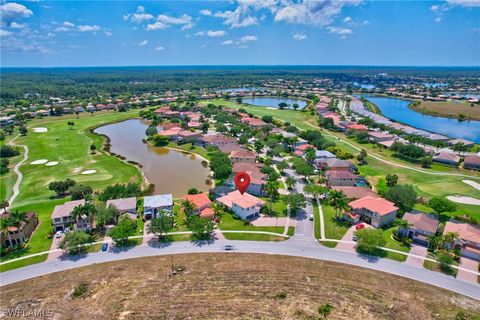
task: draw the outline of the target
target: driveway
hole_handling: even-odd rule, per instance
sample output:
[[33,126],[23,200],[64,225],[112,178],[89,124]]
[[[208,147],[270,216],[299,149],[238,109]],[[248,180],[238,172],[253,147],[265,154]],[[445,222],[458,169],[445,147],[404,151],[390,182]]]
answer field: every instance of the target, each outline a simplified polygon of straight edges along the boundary
[[[335,248],[339,250],[351,252],[356,252],[356,248],[355,250],[356,244],[354,243],[347,243],[339,242]],[[355,232],[356,231],[355,226],[351,226],[353,227],[350,227],[342,238],[341,241],[353,241],[353,239],[352,239]]]
[[[479,268],[479,262],[465,257],[461,257],[460,262],[460,267],[469,270],[473,271],[478,272]],[[459,269],[458,271],[457,278],[467,282],[469,282],[477,284],[478,282],[478,276],[475,274],[470,273],[470,272]]]
[[288,220],[290,220],[289,225],[291,226],[295,226],[295,222],[296,220],[285,217],[274,218],[270,217],[259,217],[259,218],[251,222],[252,225],[257,226],[284,226],[286,225]]
[[[47,261],[56,261],[59,257],[63,255],[63,251],[53,251],[55,252],[50,252],[48,255]],[[63,235],[59,238],[53,237],[52,246],[51,244],[50,250],[54,250],[59,248],[57,247],[64,237],[64,234],[61,234]]]
[[424,259],[426,256],[428,252],[427,247],[422,246],[417,244],[411,244],[411,249],[409,253],[421,257],[414,257],[410,255],[407,258],[405,262],[406,263],[419,268],[423,268]]

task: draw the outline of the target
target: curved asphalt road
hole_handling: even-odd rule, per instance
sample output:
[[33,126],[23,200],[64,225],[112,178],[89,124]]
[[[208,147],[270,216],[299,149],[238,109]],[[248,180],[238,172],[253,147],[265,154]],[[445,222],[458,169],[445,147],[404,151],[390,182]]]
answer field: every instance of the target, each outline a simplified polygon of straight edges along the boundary
[[476,299],[480,300],[480,285],[465,282],[446,275],[387,259],[380,259],[327,248],[320,245],[314,240],[292,239],[281,242],[233,241],[224,240],[200,243],[184,242],[175,242],[158,246],[142,245],[127,249],[93,253],[78,257],[66,256],[55,261],[45,262],[1,273],[0,282],[2,286],[47,274],[78,267],[118,260],[172,254],[178,254],[208,252],[224,252],[224,244],[234,244],[235,250],[229,253],[241,252],[246,253],[276,254],[318,259],[343,263],[377,270],[412,279],[443,288]]

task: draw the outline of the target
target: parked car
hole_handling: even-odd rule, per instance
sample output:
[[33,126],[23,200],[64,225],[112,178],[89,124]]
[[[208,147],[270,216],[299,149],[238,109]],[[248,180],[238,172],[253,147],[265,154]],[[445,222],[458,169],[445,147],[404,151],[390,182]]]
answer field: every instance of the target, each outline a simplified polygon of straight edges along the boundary
[[366,226],[364,224],[360,223],[361,224],[357,224],[355,227],[356,230],[360,230],[364,228]]
[[358,239],[356,235],[353,235],[352,239],[353,241],[357,241]]
[[70,232],[70,229],[68,227],[64,229],[64,233],[66,233]]
[[63,234],[62,231],[57,231],[55,234],[55,238],[58,238],[56,239],[61,238],[62,234]]
[[311,213],[309,216],[309,220],[312,221],[314,220],[314,217]]
[[234,250],[234,246],[232,245],[228,245],[228,244],[224,246],[224,248],[227,252],[228,251]]
[[102,247],[102,251],[104,252],[108,250],[108,243],[103,243]]

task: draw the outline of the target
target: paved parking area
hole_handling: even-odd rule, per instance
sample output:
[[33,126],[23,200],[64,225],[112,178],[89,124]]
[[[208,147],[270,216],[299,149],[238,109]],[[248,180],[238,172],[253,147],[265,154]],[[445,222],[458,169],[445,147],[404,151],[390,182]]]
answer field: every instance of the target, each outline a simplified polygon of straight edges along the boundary
[[427,247],[421,245],[415,244],[411,244],[411,249],[409,253],[417,256],[421,256],[423,258],[414,257],[409,255],[406,260],[405,263],[406,263],[419,268],[423,268],[424,259],[426,256],[428,252]]
[[[479,262],[468,258],[462,257],[460,260],[460,267],[466,269],[473,271],[478,272],[479,264]],[[467,282],[478,283],[478,276],[469,272],[459,269],[458,271],[457,278]]]
[[[60,252],[50,252],[48,255],[47,261],[51,261],[58,260],[56,259],[62,255],[63,255],[63,251],[58,251]],[[64,234],[61,234],[63,235],[59,238],[53,237],[52,246],[51,244],[50,250],[53,250],[58,249],[58,245],[64,237]]]

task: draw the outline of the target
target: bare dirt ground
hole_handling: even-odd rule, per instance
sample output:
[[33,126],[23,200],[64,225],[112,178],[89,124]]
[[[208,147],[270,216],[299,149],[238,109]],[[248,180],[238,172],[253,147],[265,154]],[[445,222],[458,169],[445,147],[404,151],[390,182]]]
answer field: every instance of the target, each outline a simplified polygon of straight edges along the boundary
[[1,309],[23,308],[27,310],[54,310],[53,319],[323,319],[317,312],[318,307],[327,303],[333,305],[334,309],[328,319],[454,319],[460,311],[468,320],[480,316],[480,304],[475,300],[441,289],[418,282],[367,269],[311,259],[269,255],[241,254],[194,254],[173,256],[173,264],[182,270],[171,276],[172,256],[164,256],[127,260],[96,265],[48,275],[1,288],[0,305]]

